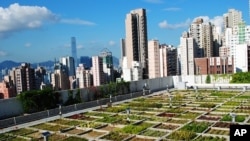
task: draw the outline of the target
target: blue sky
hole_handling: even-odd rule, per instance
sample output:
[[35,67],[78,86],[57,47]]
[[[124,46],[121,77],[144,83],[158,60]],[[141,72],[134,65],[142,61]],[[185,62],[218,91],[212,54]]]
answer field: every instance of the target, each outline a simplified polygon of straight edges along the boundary
[[7,60],[11,60],[21,62],[28,62],[32,63],[50,60],[64,56],[71,55],[70,40],[72,36],[76,37],[77,51],[77,56],[91,56],[98,55],[102,49],[107,48],[112,52],[114,56],[120,58],[120,39],[125,37],[125,18],[127,13],[134,9],[143,8],[147,9],[148,39],[158,39],[160,43],[170,44],[175,46],[179,46],[179,39],[183,31],[186,31],[191,22],[197,17],[201,16],[218,25],[222,24],[221,19],[223,14],[232,8],[242,11],[244,19],[248,25],[250,19],[248,9],[248,0],[211,0],[207,1],[197,0],[62,0],[21,0],[17,1],[13,0],[2,0],[0,3],[0,62]]

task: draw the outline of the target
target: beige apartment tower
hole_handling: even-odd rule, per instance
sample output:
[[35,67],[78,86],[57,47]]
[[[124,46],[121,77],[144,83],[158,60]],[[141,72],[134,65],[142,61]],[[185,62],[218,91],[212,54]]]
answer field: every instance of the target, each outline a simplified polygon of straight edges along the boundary
[[156,78],[160,77],[160,59],[159,54],[160,56],[159,51],[159,41],[157,40],[151,40],[149,41],[148,42],[148,56],[150,59],[148,60],[149,72],[149,76],[150,80],[152,78]]
[[146,10],[144,9],[135,9],[126,15],[125,24],[125,50],[125,55],[127,59],[126,68],[128,69],[132,69],[133,67],[133,62],[136,61],[140,63],[143,71],[142,70],[143,79],[147,79],[148,77],[148,50],[147,31],[147,23]]

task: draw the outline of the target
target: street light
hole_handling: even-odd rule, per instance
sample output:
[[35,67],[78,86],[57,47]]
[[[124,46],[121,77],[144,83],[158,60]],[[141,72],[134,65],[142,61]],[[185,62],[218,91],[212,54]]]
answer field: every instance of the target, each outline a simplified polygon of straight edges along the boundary
[[234,124],[236,115],[235,113],[230,113],[230,116],[232,117],[232,121]]
[[110,93],[110,103],[112,103],[112,95]]
[[170,104],[170,108],[172,108],[172,95],[169,95]]
[[62,116],[62,108],[60,103],[59,105],[59,113],[60,119]]

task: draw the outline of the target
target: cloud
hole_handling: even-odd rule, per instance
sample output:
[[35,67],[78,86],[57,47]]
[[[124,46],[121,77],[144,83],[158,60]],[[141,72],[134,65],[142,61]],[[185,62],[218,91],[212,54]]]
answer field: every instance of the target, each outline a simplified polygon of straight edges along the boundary
[[185,22],[174,24],[170,24],[166,21],[168,20],[165,20],[159,23],[158,25],[160,28],[169,29],[170,29],[185,28],[189,26],[191,24],[191,20],[189,19],[188,18]]
[[83,45],[77,45],[77,49],[83,49],[84,48]]
[[31,47],[32,44],[30,43],[25,43],[24,46],[27,47]]
[[116,44],[115,41],[109,41],[108,45],[109,43],[109,46],[114,46]]
[[144,0],[144,1],[149,3],[160,4],[165,2],[162,0]]
[[89,25],[87,26],[97,25],[93,22],[87,21],[79,19],[63,19],[62,18],[61,23],[71,24],[80,25]]
[[21,31],[29,29],[33,29],[41,27],[45,22],[53,22],[57,20],[57,16],[50,11],[45,7],[33,6],[22,6],[17,3],[13,3],[15,4],[11,4],[10,6],[6,8],[0,7],[0,37],[5,37],[10,35],[15,32]]
[[206,23],[210,22],[216,26],[217,28],[217,33],[221,33],[224,27],[223,20],[223,16],[216,16],[213,18],[212,19],[207,16],[200,16],[195,18],[194,17],[193,22],[198,18],[202,18],[204,23]]
[[7,54],[5,51],[1,51],[0,49],[0,57],[4,57],[8,55]]
[[171,7],[163,9],[165,11],[180,11],[182,9],[175,7]]

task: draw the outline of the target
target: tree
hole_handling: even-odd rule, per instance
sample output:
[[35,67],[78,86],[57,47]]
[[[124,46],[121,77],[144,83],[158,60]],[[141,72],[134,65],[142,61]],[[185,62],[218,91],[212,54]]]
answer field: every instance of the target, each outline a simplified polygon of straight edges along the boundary
[[206,81],[205,82],[209,84],[211,83],[211,78],[209,74],[206,76]]
[[24,112],[28,113],[40,111],[50,109],[57,107],[57,105],[60,101],[60,94],[56,92],[54,92],[51,88],[47,88],[42,90],[37,90],[27,91],[20,93],[17,97],[17,99],[21,101],[24,111]]

